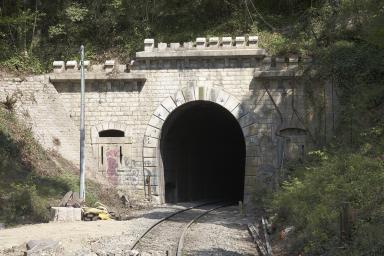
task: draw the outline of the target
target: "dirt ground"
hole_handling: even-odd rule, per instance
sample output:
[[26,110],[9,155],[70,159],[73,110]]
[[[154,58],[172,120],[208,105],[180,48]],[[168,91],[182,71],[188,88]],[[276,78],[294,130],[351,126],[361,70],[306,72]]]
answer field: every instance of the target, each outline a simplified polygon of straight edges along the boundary
[[249,219],[244,217],[239,214],[238,207],[234,206],[218,209],[201,218],[196,224],[192,225],[185,238],[184,247],[184,255],[205,256],[210,255],[225,256],[248,255],[246,256],[259,255],[253,242],[251,237],[248,232],[247,227]]
[[[95,241],[101,240],[105,241],[114,237],[123,237],[128,242],[132,242],[153,223],[176,209],[170,208],[159,208],[149,211],[135,212],[138,217],[130,220],[122,221],[116,221],[112,220],[106,221],[99,221],[87,222],[83,221],[73,222],[56,222],[28,225],[8,229],[0,230],[0,255],[22,255],[25,250],[25,243],[31,240],[49,239],[59,241],[64,248],[66,255],[74,255],[85,248],[90,248]],[[152,217],[147,216],[153,211]]]
[[[59,241],[64,249],[63,255],[129,255],[123,253],[129,251],[130,247],[143,232],[151,225],[182,206],[173,206],[137,211],[134,213],[135,217],[129,220],[123,221],[104,221],[84,222],[50,223],[20,226],[19,227],[0,230],[0,255],[14,256],[17,255],[23,255],[26,250],[26,242],[33,240],[48,239]],[[237,213],[236,206],[227,210],[223,210],[205,218],[202,223],[193,227],[191,235],[195,237],[193,246],[200,251],[212,252],[204,255],[222,255],[219,251],[235,252],[239,252],[232,255],[257,255],[255,248],[251,241],[250,237],[246,230],[245,226],[241,226],[242,222],[246,223],[246,219],[240,217]],[[192,252],[187,255],[203,255],[198,253],[196,254]],[[198,237],[203,232],[204,236]],[[189,237],[186,241],[190,241]]]

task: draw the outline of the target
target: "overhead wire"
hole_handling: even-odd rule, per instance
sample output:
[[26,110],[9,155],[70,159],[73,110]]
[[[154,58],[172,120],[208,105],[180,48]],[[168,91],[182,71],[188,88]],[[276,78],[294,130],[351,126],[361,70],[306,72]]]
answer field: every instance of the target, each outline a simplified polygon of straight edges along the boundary
[[[252,0],[250,0],[251,3],[255,11],[262,21],[273,31],[277,30],[270,24],[270,23],[265,20],[263,16],[257,9]],[[246,1],[248,0],[244,0]]]
[[248,0],[244,0],[244,3],[247,10],[250,18],[252,22],[253,24],[254,22],[254,21],[251,13],[248,6],[247,1]]

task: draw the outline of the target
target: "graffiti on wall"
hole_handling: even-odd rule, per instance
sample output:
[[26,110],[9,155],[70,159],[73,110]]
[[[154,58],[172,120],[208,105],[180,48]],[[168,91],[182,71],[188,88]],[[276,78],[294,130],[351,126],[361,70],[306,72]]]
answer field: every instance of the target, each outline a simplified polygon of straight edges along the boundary
[[143,170],[141,161],[137,161],[128,156],[121,156],[121,150],[120,146],[113,145],[115,146],[104,146],[104,157],[105,161],[102,169],[106,177],[111,184],[116,185],[130,185],[134,186],[139,185],[141,180],[143,179],[142,174]]
[[124,166],[122,169],[122,170],[124,173],[124,180],[122,180],[122,183],[129,185],[137,185],[139,184],[141,169],[141,163],[138,161],[133,160],[128,157],[125,156],[124,159]]
[[118,176],[117,172],[119,165],[119,161],[118,163],[119,157],[119,149],[117,148],[111,148],[106,151],[106,158],[107,166],[106,175],[110,183],[116,185],[118,184]]

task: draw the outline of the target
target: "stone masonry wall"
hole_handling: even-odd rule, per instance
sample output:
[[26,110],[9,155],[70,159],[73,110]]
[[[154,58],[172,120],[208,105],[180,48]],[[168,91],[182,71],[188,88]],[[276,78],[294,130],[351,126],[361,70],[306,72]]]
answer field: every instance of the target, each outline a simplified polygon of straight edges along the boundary
[[[194,42],[181,44],[177,43],[166,44],[161,42],[156,46],[153,39],[146,39],[144,43],[144,51],[137,53],[136,60],[128,65],[119,65],[113,61],[108,61],[103,65],[90,65],[87,61],[85,74],[86,80],[85,112],[86,120],[86,143],[89,150],[88,155],[93,168],[99,175],[108,176],[111,183],[128,192],[131,196],[139,199],[150,198],[161,201],[164,185],[161,180],[162,170],[159,156],[159,136],[163,124],[168,114],[176,108],[180,99],[185,102],[199,99],[212,101],[225,107],[236,117],[243,131],[246,145],[246,161],[244,199],[247,205],[255,204],[259,192],[276,185],[276,179],[283,159],[295,159],[302,156],[311,145],[310,130],[316,128],[306,123],[309,114],[305,105],[304,86],[300,79],[301,73],[308,61],[294,56],[287,58],[272,58],[262,49],[257,46],[257,37],[218,38],[214,37],[209,39],[199,38]],[[24,100],[23,105],[30,113],[35,133],[47,148],[53,147],[52,138],[58,137],[62,143],[57,150],[65,157],[76,162],[78,158],[78,131],[80,111],[80,88],[78,64],[74,61],[63,62],[58,60],[54,65],[54,73],[49,74],[50,84],[45,77],[34,78],[30,81],[2,81],[1,97],[20,89],[23,93],[23,98],[31,98],[33,94],[36,100]],[[124,138],[112,138],[106,139],[99,137],[99,132],[111,129],[125,131]],[[145,179],[149,174],[152,178],[151,196],[145,184]],[[196,96],[195,92],[201,90],[210,96]]]
[[37,76],[27,78],[23,80],[19,78],[5,78],[0,81],[0,101],[4,102],[7,96],[17,98],[16,111],[19,116],[26,121],[31,128],[35,136],[45,149],[51,150],[55,150],[67,159],[78,164],[79,154],[79,134],[78,130],[64,108],[61,101],[58,93],[48,79],[48,76]]

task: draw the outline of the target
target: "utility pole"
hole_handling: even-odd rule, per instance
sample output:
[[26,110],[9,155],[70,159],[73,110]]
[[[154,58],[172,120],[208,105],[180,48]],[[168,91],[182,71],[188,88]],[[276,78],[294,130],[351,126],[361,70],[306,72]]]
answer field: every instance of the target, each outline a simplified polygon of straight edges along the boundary
[[85,200],[85,149],[84,151],[85,145],[85,131],[84,118],[85,116],[84,111],[85,103],[84,105],[85,92],[85,88],[84,67],[84,47],[82,44],[80,50],[81,59],[80,64],[81,86],[81,99],[80,120],[80,191],[79,195],[80,199]]

